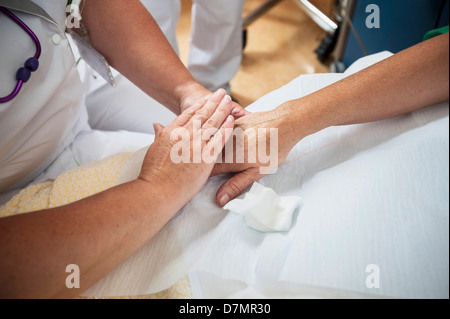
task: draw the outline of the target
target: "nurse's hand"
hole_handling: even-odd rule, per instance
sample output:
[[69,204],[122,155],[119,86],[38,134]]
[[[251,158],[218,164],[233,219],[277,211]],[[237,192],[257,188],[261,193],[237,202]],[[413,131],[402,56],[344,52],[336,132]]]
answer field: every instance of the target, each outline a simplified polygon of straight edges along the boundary
[[[211,92],[196,82],[191,82],[193,83],[188,83],[183,85],[179,88],[180,92],[179,91],[180,97],[180,109],[181,113],[188,109],[198,101],[206,96],[211,94]],[[240,118],[246,115],[250,114],[250,112],[246,111],[242,106],[235,102],[232,102],[232,106],[231,115],[236,119]]]
[[148,151],[142,167],[139,179],[149,183],[159,194],[167,199],[168,205],[175,205],[178,210],[195,196],[205,184],[211,173],[218,157],[225,144],[231,135],[234,127],[234,117],[230,115],[233,110],[233,104],[223,89],[200,100],[193,106],[184,111],[175,121],[166,127],[155,124],[156,139]]

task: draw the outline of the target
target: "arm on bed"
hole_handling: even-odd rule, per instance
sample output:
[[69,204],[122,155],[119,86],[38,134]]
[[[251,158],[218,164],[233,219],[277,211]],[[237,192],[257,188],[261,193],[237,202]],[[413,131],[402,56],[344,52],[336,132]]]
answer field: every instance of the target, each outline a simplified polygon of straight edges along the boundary
[[[201,135],[206,129],[218,131],[209,141],[201,141],[202,151],[206,147],[222,149],[234,126],[234,119],[230,115],[232,108],[231,100],[225,96],[225,91],[221,90],[208,99],[202,99],[194,106],[186,111],[166,128],[156,126],[156,138],[146,155],[139,178],[131,182],[117,186],[98,194],[68,205],[56,208],[0,219],[0,298],[34,298],[75,297],[105,276],[152,238],[205,184],[215,163],[173,163],[170,158],[172,146],[178,141],[172,140],[171,133],[180,128],[192,135]],[[66,276],[65,269],[70,264],[78,264],[81,274],[81,289],[68,289],[65,285]],[[203,127],[198,128],[192,125],[193,121],[199,121]],[[192,137],[188,142],[192,144]]]
[[[366,69],[312,94],[297,100],[288,101],[272,111],[248,115],[236,121],[236,126],[244,131],[249,128],[270,127],[279,129],[279,145],[279,165],[283,162],[292,148],[305,137],[331,126],[363,123],[381,120],[404,114],[426,107],[447,101],[449,97],[449,35],[445,34],[416,45]],[[230,172],[239,172],[219,189],[216,196],[217,203],[222,206],[237,196],[248,186],[263,177],[259,169],[262,163],[252,164],[219,164],[215,167],[214,174],[218,174]]]

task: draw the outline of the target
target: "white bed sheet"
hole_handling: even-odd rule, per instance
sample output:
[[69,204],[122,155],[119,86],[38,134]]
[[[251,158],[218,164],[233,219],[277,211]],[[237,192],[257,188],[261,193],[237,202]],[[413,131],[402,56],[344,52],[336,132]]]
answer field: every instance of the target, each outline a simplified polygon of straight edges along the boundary
[[[449,266],[449,107],[446,103],[389,120],[366,124],[330,128],[306,138],[295,147],[284,164],[275,175],[266,176],[260,183],[275,190],[281,196],[297,195],[303,198],[304,206],[296,216],[294,227],[287,233],[261,233],[247,227],[241,217],[227,213],[216,205],[214,199],[216,192],[227,176],[213,177],[198,195],[179,212],[154,239],[103,280],[86,292],[87,296],[117,296],[153,293],[168,288],[189,272],[192,279],[194,296],[208,298],[269,298],[350,297],[449,298]],[[266,95],[250,107],[251,112],[275,107],[285,101],[303,96],[343,78],[343,74],[303,75],[281,89]],[[366,266],[376,264],[380,270],[380,288],[370,289],[366,285]],[[122,175],[122,182],[131,179],[138,173],[142,152],[136,155]],[[389,55],[384,53],[358,62],[349,72],[354,72]]]

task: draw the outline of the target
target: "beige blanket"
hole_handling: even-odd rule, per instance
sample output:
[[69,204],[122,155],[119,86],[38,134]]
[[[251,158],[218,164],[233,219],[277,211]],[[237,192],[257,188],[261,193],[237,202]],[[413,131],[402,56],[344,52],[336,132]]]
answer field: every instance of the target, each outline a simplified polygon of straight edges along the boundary
[[[132,153],[123,153],[111,157],[104,160],[91,163],[66,172],[62,174],[54,180],[28,186],[8,202],[0,208],[0,218],[52,208],[68,204],[96,194],[115,186],[119,177],[122,167]],[[184,278],[171,288],[153,295],[129,296],[117,296],[117,298],[176,299],[191,298],[191,291],[188,278]]]

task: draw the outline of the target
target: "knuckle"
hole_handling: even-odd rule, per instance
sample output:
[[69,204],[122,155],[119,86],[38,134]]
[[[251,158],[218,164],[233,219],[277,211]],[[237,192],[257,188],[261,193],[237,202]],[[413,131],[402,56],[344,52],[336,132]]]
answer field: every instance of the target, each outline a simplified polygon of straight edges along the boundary
[[209,119],[206,121],[206,125],[209,127],[215,127],[217,125],[215,120],[211,119]]
[[206,108],[202,108],[202,109],[196,111],[197,116],[198,115],[203,115],[201,116],[208,115],[209,112],[208,111]]
[[199,119],[200,120],[205,121],[209,118],[208,114],[204,111],[197,111],[194,117],[195,119]]
[[232,195],[235,196],[239,195],[241,192],[242,191],[240,187],[236,181],[232,180],[231,180],[228,185],[228,186],[232,192]]
[[192,107],[190,108],[186,110],[185,110],[184,114],[188,115],[192,115],[195,114],[196,110],[194,107]]

